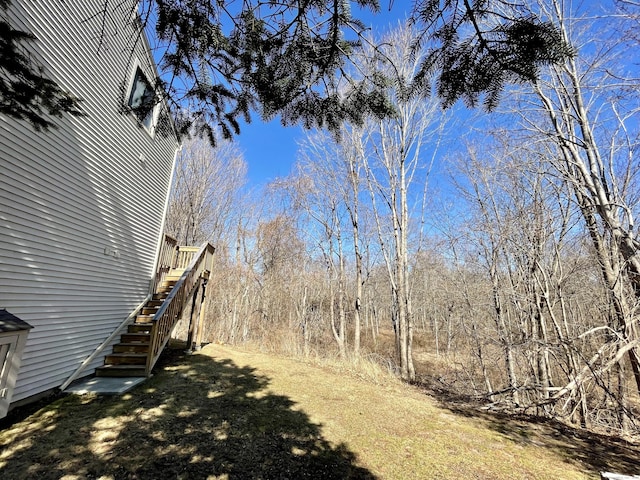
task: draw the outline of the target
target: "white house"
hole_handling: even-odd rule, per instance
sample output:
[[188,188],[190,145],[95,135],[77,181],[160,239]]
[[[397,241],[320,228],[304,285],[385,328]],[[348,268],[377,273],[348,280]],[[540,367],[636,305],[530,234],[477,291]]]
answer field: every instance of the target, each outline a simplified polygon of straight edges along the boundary
[[[9,12],[10,22],[38,37],[31,50],[52,80],[82,99],[84,117],[53,119],[58,128],[38,133],[29,124],[0,116],[0,307],[31,326],[14,390],[6,393],[14,403],[61,386],[148,294],[158,253],[178,139],[165,104],[159,103],[146,115],[131,110],[153,98],[153,85],[157,74],[149,48],[135,16],[135,0],[112,2],[14,0]],[[87,375],[103,363],[104,354],[97,356],[84,371]]]

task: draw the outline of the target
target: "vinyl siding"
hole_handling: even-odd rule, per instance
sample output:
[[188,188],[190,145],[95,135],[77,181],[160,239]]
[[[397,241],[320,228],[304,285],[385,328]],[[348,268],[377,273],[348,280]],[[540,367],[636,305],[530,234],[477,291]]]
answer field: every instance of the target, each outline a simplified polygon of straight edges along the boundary
[[[58,128],[45,132],[37,132],[24,122],[0,116],[0,306],[32,325],[13,397],[17,401],[61,385],[96,347],[109,336],[146,295],[153,272],[177,143],[174,134],[149,134],[123,106],[137,64],[153,82],[155,71],[148,49],[130,15],[132,2],[106,2],[110,11],[103,17],[102,2],[20,0],[11,7],[11,19],[15,25],[31,32],[37,37],[32,53],[43,65],[51,78],[83,100],[82,107],[87,117],[53,119]],[[89,373],[104,361],[100,356],[85,373]]]

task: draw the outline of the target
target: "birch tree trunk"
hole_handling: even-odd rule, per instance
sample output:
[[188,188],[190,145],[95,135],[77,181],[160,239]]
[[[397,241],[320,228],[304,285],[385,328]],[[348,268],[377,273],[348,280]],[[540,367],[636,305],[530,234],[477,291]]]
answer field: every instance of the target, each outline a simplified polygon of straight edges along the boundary
[[[592,60],[574,58],[554,68],[533,88],[548,122],[542,125],[531,118],[523,119],[532,132],[536,132],[548,140],[549,152],[556,169],[571,188],[590,236],[613,307],[613,313],[608,323],[609,327],[618,332],[624,345],[634,344],[640,337],[636,307],[640,299],[640,258],[637,254],[640,246],[634,228],[635,197],[638,191],[638,182],[634,175],[634,133],[628,129],[637,127],[631,120],[636,107],[625,103],[623,94],[616,96],[622,82],[615,78],[614,52],[621,45],[598,45]],[[552,0],[541,5],[548,15],[561,29],[566,41],[573,40],[569,33],[575,31],[563,4],[557,0]],[[640,351],[637,346],[626,351],[638,392],[640,390]]]
[[366,127],[367,153],[364,157],[364,168],[375,221],[380,249],[384,257],[391,291],[393,309],[391,316],[395,330],[397,355],[401,377],[408,381],[415,381],[415,368],[413,362],[413,317],[411,295],[410,260],[420,249],[419,241],[408,248],[411,235],[419,229],[412,223],[417,220],[414,212],[409,209],[409,204],[415,194],[411,185],[426,185],[428,172],[424,171],[421,157],[425,144],[431,142],[430,147],[436,150],[438,136],[443,119],[437,103],[433,100],[427,101],[408,95],[411,83],[418,71],[423,53],[410,50],[416,32],[407,26],[400,26],[383,38],[378,51],[363,53],[393,79],[393,87],[389,90],[398,114],[393,118],[369,123]]

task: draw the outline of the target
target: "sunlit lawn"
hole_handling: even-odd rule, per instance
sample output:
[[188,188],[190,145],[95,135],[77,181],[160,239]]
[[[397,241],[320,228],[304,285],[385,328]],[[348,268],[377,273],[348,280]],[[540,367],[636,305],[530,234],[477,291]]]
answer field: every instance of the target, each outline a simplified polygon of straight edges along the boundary
[[531,423],[455,407],[445,408],[419,391],[382,374],[376,382],[333,368],[211,344],[196,355],[186,356],[174,352],[165,359],[153,378],[122,397],[65,397],[0,430],[0,479],[196,479],[373,478],[396,479],[570,479],[599,478],[599,469],[640,474],[640,449],[544,422]]

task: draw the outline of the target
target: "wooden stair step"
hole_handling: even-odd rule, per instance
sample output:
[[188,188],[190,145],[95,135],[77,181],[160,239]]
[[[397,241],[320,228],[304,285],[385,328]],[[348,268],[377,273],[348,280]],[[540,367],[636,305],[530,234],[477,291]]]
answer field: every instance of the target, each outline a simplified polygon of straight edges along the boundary
[[128,333],[150,333],[153,325],[153,323],[149,322],[141,322],[135,321],[137,322],[129,325],[128,326]]
[[105,365],[146,365],[147,353],[133,352],[124,352],[120,353],[116,353],[105,356]]
[[147,324],[152,323],[152,322],[154,315],[137,315],[135,320],[135,324]]
[[145,353],[149,351],[149,343],[136,342],[132,343],[121,343],[114,345],[113,350],[114,353],[121,353],[132,352]]
[[146,377],[146,369],[145,365],[104,365],[96,369],[96,376],[101,377]]
[[150,334],[146,333],[123,333],[121,336],[121,343],[150,343]]
[[158,292],[167,292],[171,290],[175,285],[179,279],[180,278],[170,279],[166,279],[166,278],[157,286]]
[[153,317],[167,298],[182,275],[183,271],[172,270],[159,285],[156,292],[140,311],[133,323],[127,326],[127,332],[120,335],[120,343],[113,345],[113,353],[105,356],[105,365],[96,369],[96,376],[107,377],[146,377],[146,364],[150,347],[151,333],[153,326]]

